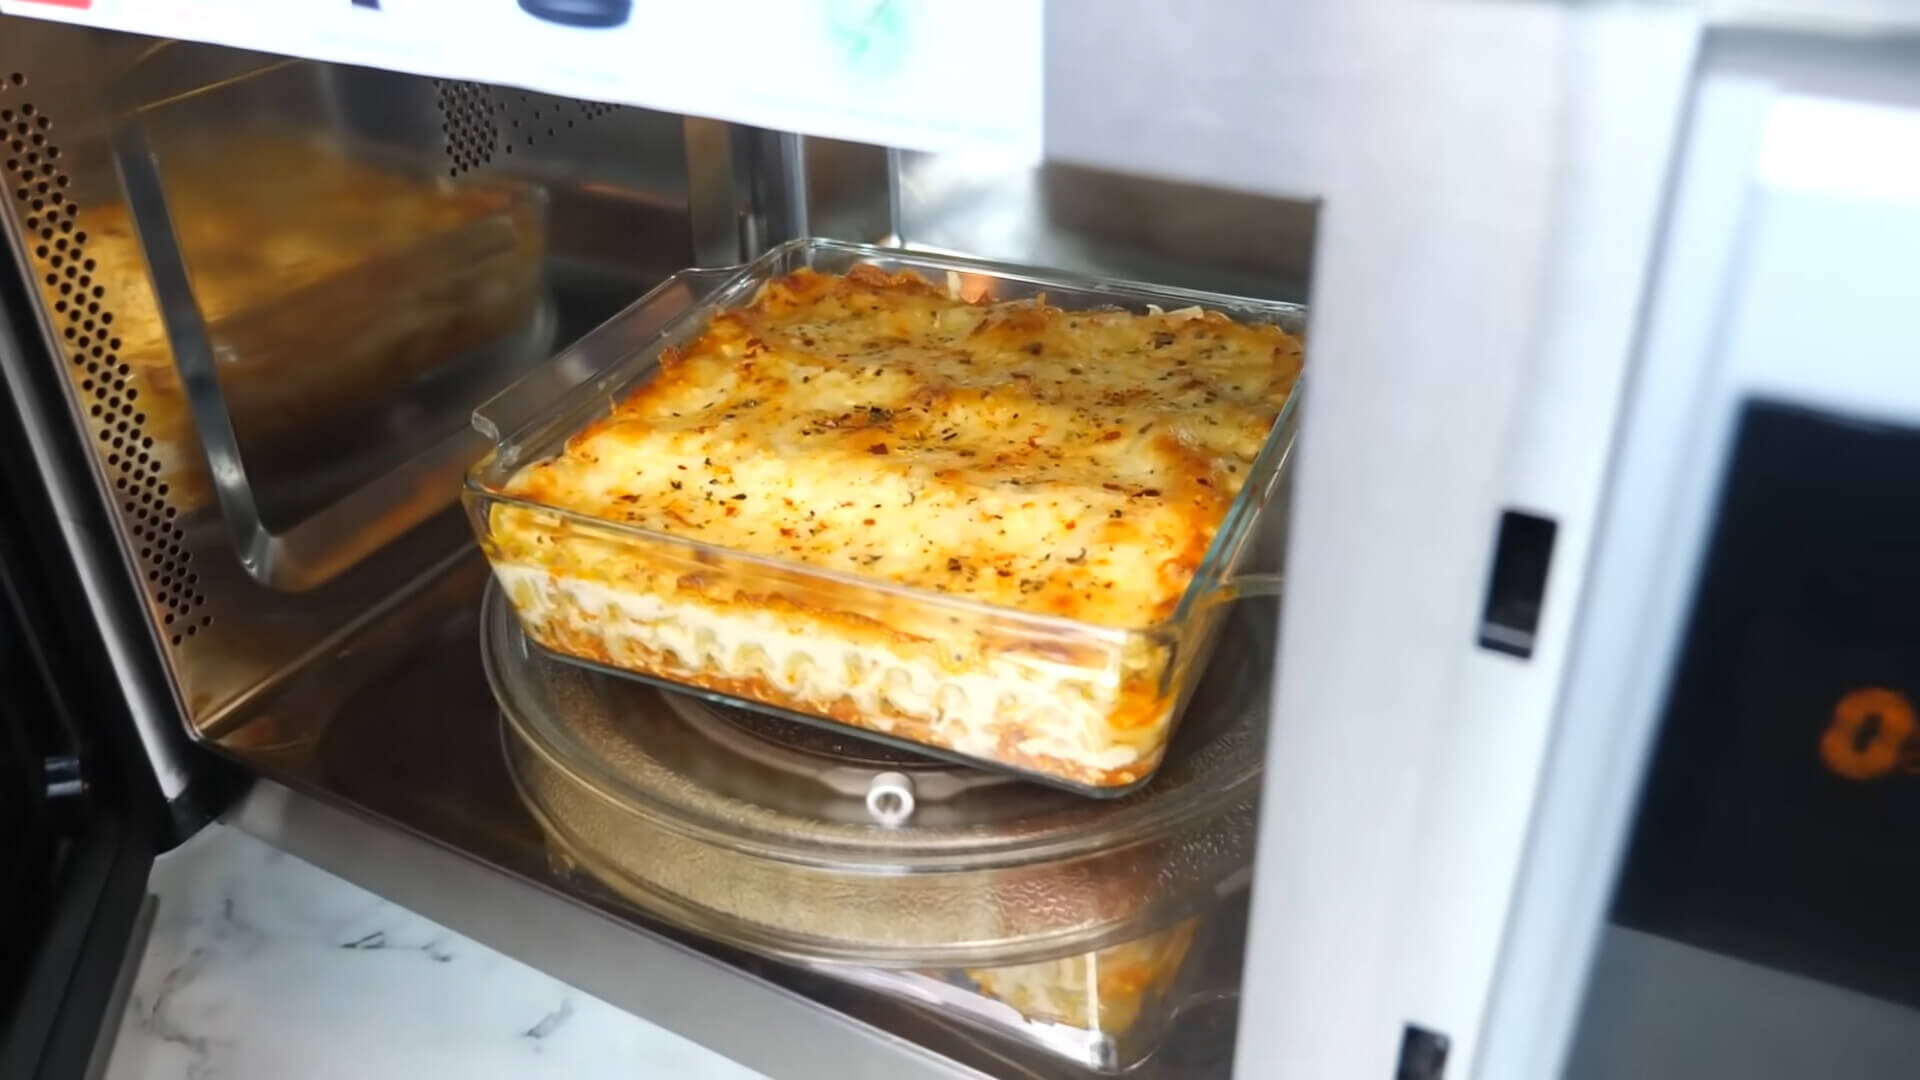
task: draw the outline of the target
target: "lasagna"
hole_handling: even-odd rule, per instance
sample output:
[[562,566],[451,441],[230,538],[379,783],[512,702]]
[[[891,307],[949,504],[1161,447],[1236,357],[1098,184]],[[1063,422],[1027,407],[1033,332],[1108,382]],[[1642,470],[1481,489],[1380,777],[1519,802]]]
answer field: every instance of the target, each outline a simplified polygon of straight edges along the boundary
[[1177,704],[1175,636],[1163,632],[1276,421],[1301,369],[1301,341],[1276,326],[1241,323],[1213,311],[1068,311],[1034,300],[965,299],[957,285],[860,266],[841,276],[801,270],[767,284],[749,306],[717,314],[697,339],[661,354],[659,371],[550,457],[515,472],[486,513],[485,547],[530,637],[557,652],[832,720],[1084,786],[1123,787],[1149,775],[1160,759]]

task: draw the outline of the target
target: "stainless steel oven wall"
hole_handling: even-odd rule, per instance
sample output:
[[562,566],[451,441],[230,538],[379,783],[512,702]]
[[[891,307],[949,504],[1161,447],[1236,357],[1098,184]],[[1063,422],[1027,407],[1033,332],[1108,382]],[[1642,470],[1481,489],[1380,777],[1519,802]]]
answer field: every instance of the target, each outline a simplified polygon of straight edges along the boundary
[[786,239],[813,236],[948,252],[1269,299],[1306,301],[1316,233],[1317,202],[1054,162],[1035,165],[988,155],[936,154],[899,150],[689,118],[684,125],[694,263],[706,267],[746,262]]
[[[39,289],[39,331],[59,360],[61,399],[38,402],[42,421],[77,426],[91,450],[71,486],[110,505],[114,535],[74,538],[94,546],[100,587],[138,598],[115,630],[128,657],[144,648],[162,659],[175,700],[148,703],[156,748],[180,713],[203,736],[234,729],[264,692],[406,598],[471,546],[453,502],[459,472],[480,448],[465,428],[470,408],[693,258],[683,120],[674,116],[494,88],[8,19],[0,44],[0,217],[22,274]],[[503,266],[472,278],[471,292],[450,289],[434,271]],[[509,317],[474,327],[472,310],[502,304]],[[533,274],[520,300],[511,293],[515,258]],[[183,765],[158,764],[179,785]]]
[[884,148],[816,137],[796,135],[690,117],[684,121],[687,177],[695,266],[723,266],[749,261],[785,240],[810,236],[871,243],[893,243],[898,239],[894,152]]
[[1036,166],[986,155],[928,154],[688,119],[686,141],[696,262],[708,266],[747,261],[787,238],[813,236],[948,252],[1262,298],[1305,301],[1318,211],[1316,202],[1049,162]]
[[1051,162],[1036,166],[958,155],[893,152],[893,199],[899,235],[906,245],[1260,298],[1305,301],[1315,233],[1316,203],[1197,184],[1170,181]]

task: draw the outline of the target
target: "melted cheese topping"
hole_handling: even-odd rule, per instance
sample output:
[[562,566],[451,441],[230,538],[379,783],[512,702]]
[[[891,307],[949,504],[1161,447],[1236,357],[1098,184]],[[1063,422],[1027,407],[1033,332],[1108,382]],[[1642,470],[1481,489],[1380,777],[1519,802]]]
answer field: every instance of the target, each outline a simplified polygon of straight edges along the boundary
[[[1301,342],[1274,326],[1239,324],[1217,313],[1067,312],[1033,302],[966,303],[914,277],[858,268],[844,278],[801,271],[771,284],[752,307],[718,316],[692,346],[662,358],[662,372],[568,444],[565,454],[522,470],[506,488],[510,494],[719,546],[1113,627],[1148,627],[1173,612],[1301,370]],[[618,566],[591,569],[618,578]]]
[[[515,473],[504,490],[529,501],[794,565],[794,569],[627,536],[592,522],[506,502],[488,509],[487,553],[531,637],[559,652],[813,714],[1088,785],[1121,786],[1146,777],[1161,758],[1181,691],[1168,666],[1205,636],[1131,633],[1164,622],[1180,600],[1299,374],[1300,341],[1275,327],[1242,325],[1215,313],[1066,312],[1035,302],[967,303],[912,277],[859,268],[842,278],[801,271],[770,284],[750,308],[719,315],[691,346],[663,357],[661,373],[568,443],[563,454]],[[918,596],[809,576],[813,567],[984,601],[1010,610],[1005,616],[955,611]],[[1080,631],[1022,621],[1020,612],[1070,617],[1094,625]]]

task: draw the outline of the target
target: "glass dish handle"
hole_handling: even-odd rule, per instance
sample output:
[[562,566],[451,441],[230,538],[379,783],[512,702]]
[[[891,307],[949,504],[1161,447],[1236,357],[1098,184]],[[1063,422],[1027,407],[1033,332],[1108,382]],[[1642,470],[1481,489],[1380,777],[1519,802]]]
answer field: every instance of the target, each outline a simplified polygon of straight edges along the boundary
[[1283,573],[1276,571],[1252,571],[1232,576],[1222,580],[1196,602],[1190,612],[1190,617],[1204,616],[1210,618],[1225,613],[1219,610],[1237,602],[1252,600],[1277,600],[1283,598],[1285,581]]
[[1279,597],[1284,594],[1284,573],[1275,572],[1251,572],[1237,575],[1226,580],[1211,598],[1215,604],[1249,598]]
[[743,273],[744,266],[686,269],[673,274],[622,311],[473,410],[472,427],[496,446],[503,446],[510,437],[565,406],[573,388],[592,379],[639,348],[645,347],[673,320],[704,301]]

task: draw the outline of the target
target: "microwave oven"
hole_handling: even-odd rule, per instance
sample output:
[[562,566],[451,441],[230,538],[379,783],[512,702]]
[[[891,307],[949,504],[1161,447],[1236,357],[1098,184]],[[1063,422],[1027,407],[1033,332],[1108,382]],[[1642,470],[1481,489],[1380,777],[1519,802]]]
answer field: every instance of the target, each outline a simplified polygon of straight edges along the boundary
[[[1898,6],[1366,3],[1313,5],[1047,6],[1043,163],[871,146],[492,84],[0,16],[0,366],[6,385],[0,676],[7,705],[8,906],[30,930],[8,947],[6,1068],[80,1076],[126,967],[151,858],[217,817],[769,1075],[1494,1077],[1897,1075],[1920,1047],[1920,860],[1914,856],[1920,455],[1920,273],[1920,36]],[[594,377],[572,342],[617,316],[644,331],[692,302],[683,271],[734,266],[805,236],[1306,304],[1308,376],[1296,453],[1265,534],[1285,597],[1246,599],[1182,734],[1248,725],[1247,856],[1139,934],[1179,943],[1149,1004],[1111,1010],[1094,985],[1126,935],[1001,958],[1043,989],[995,995],[976,962],[804,951],[728,935],[687,910],[620,888],[618,824],[584,850],[528,808],[505,624],[457,502],[461,474],[488,446],[468,417],[508,387],[523,402]],[[868,778],[899,763],[855,742],[827,746],[654,697],[738,746]],[[1093,996],[1075,1016],[1038,1000],[1062,985]],[[686,758],[688,776],[724,772],[711,746]],[[837,900],[813,894],[796,917],[826,917]],[[939,783],[963,792],[976,775],[941,767]]]

